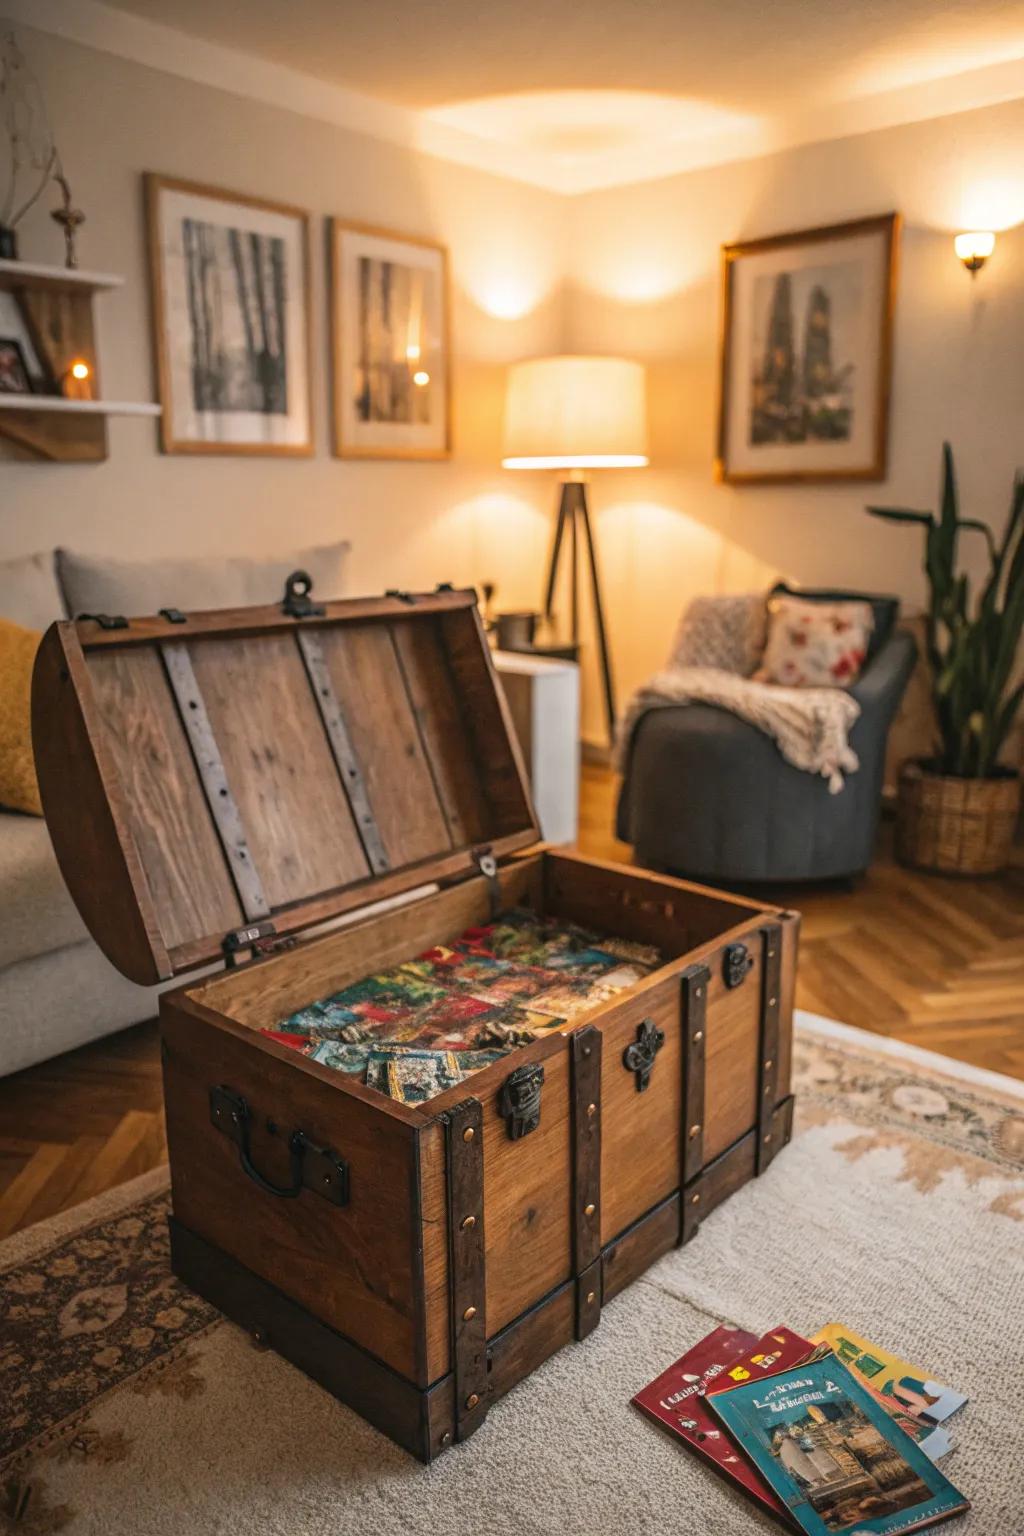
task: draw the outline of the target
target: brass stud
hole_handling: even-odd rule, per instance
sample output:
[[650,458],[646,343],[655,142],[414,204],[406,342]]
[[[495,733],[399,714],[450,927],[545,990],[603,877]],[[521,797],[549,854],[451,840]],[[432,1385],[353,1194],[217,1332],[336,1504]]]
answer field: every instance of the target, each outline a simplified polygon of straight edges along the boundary
[[695,990],[695,996],[700,999],[703,995],[703,991],[702,987],[697,987]]
[[702,1030],[697,1030],[693,1036],[693,1043],[699,1043],[704,1039],[704,1034]]
[[585,1057],[589,1057],[592,1052],[592,1047],[588,1044],[583,1047],[583,1052],[582,1052]]
[[471,1410],[479,1404],[480,1400],[479,1395],[475,1393],[471,1393],[465,1401],[465,1405],[466,1409]]
[[774,995],[768,999],[768,1005],[773,1008],[777,1003],[777,999]]
[[588,1117],[594,1117],[597,1112],[596,1102],[588,1104],[586,1112]]
[[764,1061],[764,1070],[769,1071],[773,1068],[773,1059],[770,1058]]
[[462,1134],[462,1138],[465,1142],[469,1142],[474,1138],[475,1132],[474,1127],[470,1126],[465,1128]]
[[445,1446],[451,1443],[451,1433],[447,1431],[442,1434],[440,1443]]
[[477,1310],[474,1306],[471,1305],[464,1310],[463,1318],[466,1322],[476,1316]]
[[763,1138],[763,1144],[770,1144],[772,1137],[770,1133],[766,1133]]
[[689,1129],[689,1138],[692,1139],[699,1135],[701,1130],[701,1125],[698,1123],[693,1125]]
[[765,1082],[762,1091],[764,1095],[769,1095],[771,1091],[771,1086],[770,1082]]
[[467,1231],[473,1229],[476,1224],[476,1219],[474,1215],[467,1215],[460,1224],[463,1231]]
[[773,949],[769,949],[767,952],[767,957],[772,960],[775,956],[776,951]]
[[596,1208],[595,1204],[591,1202],[584,1207],[584,1215],[591,1218],[595,1213]]
[[696,1205],[700,1203],[701,1196],[698,1191],[690,1197],[690,1201],[691,1205]]
[[589,1306],[594,1304],[596,1300],[596,1292],[591,1291],[587,1294],[586,1303]]

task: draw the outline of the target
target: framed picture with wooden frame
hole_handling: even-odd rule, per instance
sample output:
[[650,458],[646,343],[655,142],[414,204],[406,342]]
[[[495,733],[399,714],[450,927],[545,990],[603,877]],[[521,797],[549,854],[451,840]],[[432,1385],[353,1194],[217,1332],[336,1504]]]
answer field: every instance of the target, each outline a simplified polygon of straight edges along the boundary
[[722,250],[723,308],[717,478],[734,484],[884,479],[886,472],[893,325],[900,215],[891,213],[837,225],[724,246]]
[[313,452],[309,214],[299,208],[149,172],[145,180],[152,305],[163,450],[168,453],[283,455],[309,455]]
[[447,459],[451,451],[449,291],[447,250],[436,242],[375,227],[333,219],[329,221],[333,421],[333,450],[340,458]]

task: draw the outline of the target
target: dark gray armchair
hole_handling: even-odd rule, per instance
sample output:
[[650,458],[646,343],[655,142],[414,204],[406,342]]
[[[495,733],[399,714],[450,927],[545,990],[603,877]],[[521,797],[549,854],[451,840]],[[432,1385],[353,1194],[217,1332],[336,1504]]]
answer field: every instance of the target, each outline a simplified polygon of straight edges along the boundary
[[[883,623],[876,605],[875,646],[852,693],[862,709],[849,737],[861,765],[835,796],[823,779],[789,765],[771,738],[726,711],[705,704],[653,706],[636,726],[618,802],[616,835],[633,845],[639,864],[715,883],[782,882],[854,877],[871,863],[880,808],[887,734],[917,658],[913,637],[894,631],[898,606],[890,599],[871,599],[875,605],[886,604]],[[801,593],[803,597],[836,595]]]

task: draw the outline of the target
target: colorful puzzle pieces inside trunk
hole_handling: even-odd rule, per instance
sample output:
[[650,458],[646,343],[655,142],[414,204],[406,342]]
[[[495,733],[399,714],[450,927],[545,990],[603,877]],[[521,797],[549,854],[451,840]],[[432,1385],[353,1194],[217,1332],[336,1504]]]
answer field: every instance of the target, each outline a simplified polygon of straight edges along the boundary
[[369,1086],[403,1102],[423,1103],[516,1047],[559,1027],[635,983],[661,962],[657,949],[602,935],[524,911],[509,911],[488,925],[471,928],[447,945],[439,945],[394,968],[360,980],[296,1012],[264,1033],[325,1065],[359,1076]]

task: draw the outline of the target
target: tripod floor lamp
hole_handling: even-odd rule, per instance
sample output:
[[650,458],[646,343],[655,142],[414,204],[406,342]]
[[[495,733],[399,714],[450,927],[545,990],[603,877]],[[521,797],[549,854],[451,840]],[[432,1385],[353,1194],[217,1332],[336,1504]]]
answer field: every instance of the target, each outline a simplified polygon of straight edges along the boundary
[[544,612],[551,619],[560,559],[563,549],[569,550],[571,633],[573,643],[579,640],[579,545],[584,546],[590,581],[609,737],[614,734],[616,713],[614,689],[594,540],[588,506],[586,472],[596,469],[647,465],[645,374],[641,364],[613,357],[559,356],[514,364],[509,371],[506,399],[503,466],[510,469],[555,469],[563,472],[558,513],[545,589]]

